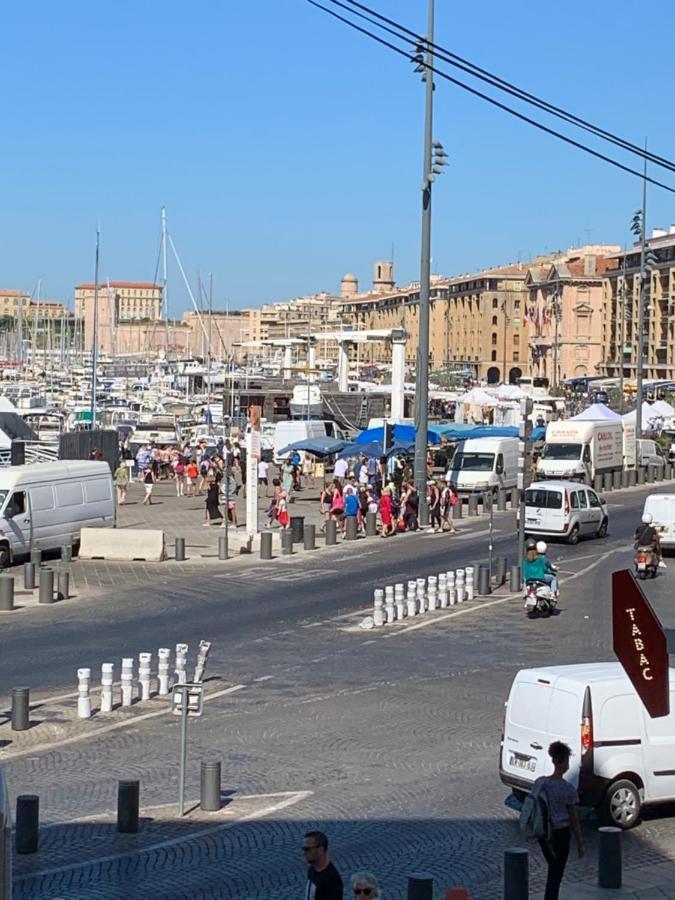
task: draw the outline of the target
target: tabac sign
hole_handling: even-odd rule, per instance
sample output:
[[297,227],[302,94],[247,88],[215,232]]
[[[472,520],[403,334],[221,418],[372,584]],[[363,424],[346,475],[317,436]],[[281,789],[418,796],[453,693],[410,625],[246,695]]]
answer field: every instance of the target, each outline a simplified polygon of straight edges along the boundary
[[614,651],[651,717],[661,717],[669,714],[669,663],[666,637],[660,622],[629,569],[612,573],[613,644]]

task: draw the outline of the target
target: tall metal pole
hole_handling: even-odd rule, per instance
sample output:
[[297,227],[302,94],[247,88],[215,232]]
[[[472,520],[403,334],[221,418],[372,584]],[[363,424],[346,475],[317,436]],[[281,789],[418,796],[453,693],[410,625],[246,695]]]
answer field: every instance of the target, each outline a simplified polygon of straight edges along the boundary
[[[647,204],[647,161],[645,156],[644,166],[641,235],[640,278],[638,312],[638,339],[637,362],[636,418],[635,433],[636,442],[642,437],[643,376],[644,368],[644,329],[646,282],[645,262],[646,254]],[[636,444],[636,460],[639,460],[639,450]]]
[[96,237],[95,266],[94,295],[93,323],[92,346],[91,407],[91,430],[94,430],[96,425],[97,403],[97,371],[98,349],[98,309],[99,265],[100,235],[100,228],[97,228]]
[[422,200],[422,220],[419,319],[419,334],[416,381],[416,410],[417,414],[414,465],[414,474],[419,504],[419,523],[424,526],[429,524],[426,490],[427,470],[426,466],[428,419],[429,339],[431,243],[431,190],[433,126],[433,58],[432,45],[434,38],[434,0],[428,0],[427,46],[425,67],[425,113]]
[[620,414],[624,415],[624,355],[626,324],[626,304],[627,296],[626,273],[627,251],[624,246],[624,252],[622,264],[622,286],[620,291],[617,291],[617,299],[621,299],[621,305],[620,346],[619,357],[620,369],[619,376],[620,398]]
[[504,325],[503,352],[503,363],[502,382],[505,386],[507,383],[507,327],[509,322],[509,318],[507,314],[507,302],[505,298],[502,302],[501,307],[503,313],[504,319],[503,323]]
[[167,223],[166,208],[162,207],[161,213],[162,219],[162,246],[163,264],[162,287],[162,296],[164,307],[164,324],[165,322],[164,346],[165,358],[168,358],[168,304],[167,259]]

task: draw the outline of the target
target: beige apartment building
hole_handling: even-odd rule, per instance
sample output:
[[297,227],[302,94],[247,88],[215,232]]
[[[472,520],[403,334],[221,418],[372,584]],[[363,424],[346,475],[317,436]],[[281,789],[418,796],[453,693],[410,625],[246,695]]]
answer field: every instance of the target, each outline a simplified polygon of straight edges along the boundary
[[600,374],[603,358],[603,274],[611,264],[610,257],[619,251],[618,245],[585,245],[534,263],[529,268],[526,279],[529,296],[523,317],[527,339],[527,372],[534,377],[546,378],[552,386],[557,386],[563,379]]
[[[601,374],[618,378],[623,367],[624,378],[635,378],[637,373],[638,337],[638,309],[641,247],[637,242],[629,249],[615,253],[609,260],[609,267],[603,276],[602,350],[603,361],[600,367]],[[648,379],[675,380],[675,225],[668,230],[655,229],[647,244],[647,252],[653,254],[654,260],[646,284],[643,352],[644,356],[644,377]]]
[[28,322],[36,318],[40,320],[49,319],[70,319],[72,314],[65,305],[57,301],[45,300],[32,300],[29,292],[13,290],[0,290],[0,317],[9,317],[17,319],[21,316]]
[[[101,283],[98,288],[99,306],[99,315],[104,319],[111,317],[113,307],[117,321],[140,320],[156,321],[162,318],[162,287],[154,283],[146,282],[114,282]],[[75,318],[92,319],[95,291],[95,285],[88,283],[75,286]]]

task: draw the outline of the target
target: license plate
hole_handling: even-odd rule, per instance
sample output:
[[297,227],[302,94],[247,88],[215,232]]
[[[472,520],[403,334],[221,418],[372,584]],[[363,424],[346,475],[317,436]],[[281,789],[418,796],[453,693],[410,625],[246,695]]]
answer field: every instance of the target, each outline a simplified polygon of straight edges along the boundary
[[526,600],[525,605],[526,607],[531,608],[535,607],[537,605],[537,601],[536,598],[532,597],[528,597]]
[[526,517],[526,523],[532,525],[540,525],[541,523],[541,519],[537,517]]
[[509,758],[509,765],[516,768],[533,773],[535,772],[536,764],[536,759],[532,758],[522,758],[511,754]]
[[638,570],[640,570],[641,571],[646,569],[646,563],[642,562],[639,562],[638,565]]

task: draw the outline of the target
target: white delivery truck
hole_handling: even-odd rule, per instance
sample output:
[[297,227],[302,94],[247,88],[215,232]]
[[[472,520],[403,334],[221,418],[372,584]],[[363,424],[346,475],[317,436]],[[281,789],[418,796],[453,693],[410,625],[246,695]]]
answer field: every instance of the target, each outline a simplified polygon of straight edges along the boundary
[[[294,443],[318,438],[333,437],[337,439],[345,439],[344,433],[334,421],[310,419],[306,420],[294,420],[280,421],[275,424],[273,440],[274,461],[277,465],[284,461],[285,457],[280,455],[280,451]],[[299,451],[300,457],[303,461],[306,453]]]
[[111,471],[107,463],[98,461],[59,461],[59,462],[0,468],[0,566],[7,566],[14,557],[30,553],[34,547],[43,550],[54,549],[67,545],[78,547],[81,527],[115,527],[115,504]]
[[458,492],[490,491],[494,492],[501,488],[507,489],[516,487],[518,470],[518,438],[495,438],[485,437],[460,441],[451,462],[448,479]]
[[552,478],[559,480],[579,480],[591,483],[596,474],[622,470],[624,461],[623,428],[621,421],[587,421],[561,420],[549,424],[546,433],[546,439],[537,468],[538,479]]

